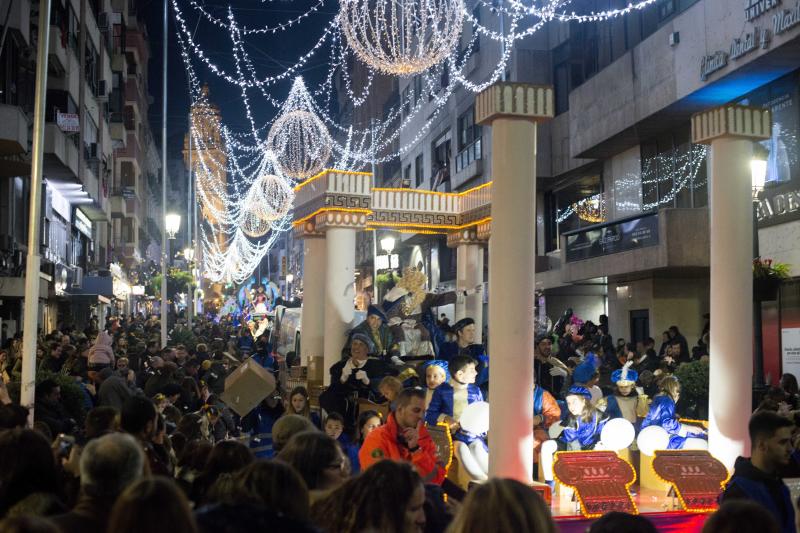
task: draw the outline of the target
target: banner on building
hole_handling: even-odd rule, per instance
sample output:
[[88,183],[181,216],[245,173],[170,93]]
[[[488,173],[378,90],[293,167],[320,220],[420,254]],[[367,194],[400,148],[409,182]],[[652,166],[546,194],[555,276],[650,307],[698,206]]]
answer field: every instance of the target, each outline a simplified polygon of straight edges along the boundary
[[659,241],[658,222],[658,213],[653,213],[631,219],[627,219],[571,232],[565,234],[566,240],[566,262],[573,262],[656,245]]
[[80,122],[78,114],[57,112],[57,125],[62,132],[69,133],[76,133],[80,131]]
[[800,379],[800,328],[782,328],[782,372],[792,374]]

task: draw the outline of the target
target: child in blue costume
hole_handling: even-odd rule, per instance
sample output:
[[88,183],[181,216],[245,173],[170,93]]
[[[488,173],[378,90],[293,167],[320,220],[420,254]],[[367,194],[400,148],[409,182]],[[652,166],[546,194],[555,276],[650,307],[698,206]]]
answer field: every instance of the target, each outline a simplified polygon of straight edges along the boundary
[[430,314],[427,319],[422,322],[429,329],[438,358],[449,362],[455,355],[467,355],[476,361],[478,373],[475,383],[483,389],[488,384],[489,358],[482,344],[475,343],[475,321],[471,318],[464,318],[458,321],[452,326],[451,331],[457,336],[455,341],[446,341],[444,333],[435,323]]
[[[461,429],[459,421],[464,408],[470,404],[483,401],[483,396],[480,389],[475,383],[477,375],[476,361],[467,355],[456,355],[448,362],[451,378],[448,383],[443,383],[434,390],[430,404],[427,410],[425,419],[429,426],[433,426],[440,422],[446,423],[450,428],[454,440],[466,444],[472,457],[484,473],[488,473],[488,448],[485,434],[479,435],[471,433]],[[483,479],[480,472],[470,474],[479,479]]]
[[622,368],[614,371],[611,376],[612,383],[616,385],[616,390],[613,394],[606,397],[606,407],[605,412],[610,419],[623,418],[627,420],[636,426],[640,415],[646,408],[647,397],[637,391],[635,386],[638,379],[638,373],[634,370],[630,368],[633,362],[629,360]]
[[[541,451],[542,468],[546,482],[553,486],[553,472],[554,452],[559,451],[582,451],[594,449],[600,440],[602,429],[609,418],[591,404],[591,393],[586,387],[573,385],[569,390],[566,396],[567,413],[561,425],[563,429],[558,437],[553,440],[549,440],[542,444]],[[550,436],[554,436],[552,430]]]
[[433,360],[425,363],[423,366],[425,372],[426,394],[426,410],[431,402],[435,389],[450,379],[448,361],[440,360]]
[[681,387],[678,377],[672,376],[664,377],[659,386],[661,392],[654,398],[647,415],[641,425],[641,429],[654,425],[661,426],[670,436],[668,449],[683,449],[687,438],[707,439],[707,435],[703,429],[683,424],[679,421],[676,412],[676,404],[680,397]]

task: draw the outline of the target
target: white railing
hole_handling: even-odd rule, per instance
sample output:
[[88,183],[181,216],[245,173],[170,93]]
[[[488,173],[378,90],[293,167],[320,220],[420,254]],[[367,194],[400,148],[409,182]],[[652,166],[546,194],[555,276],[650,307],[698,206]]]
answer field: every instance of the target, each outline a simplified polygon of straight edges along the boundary
[[465,192],[465,193],[459,196],[460,204],[459,212],[464,213],[483,207],[491,203],[491,193],[492,187],[490,183]]
[[295,191],[295,207],[303,206],[326,194],[343,194],[368,196],[372,188],[372,175],[368,174],[339,172],[334,170],[328,170],[318,176],[300,184]]
[[459,214],[459,199],[457,195],[451,194],[445,194],[422,190],[406,189],[373,189],[372,194],[372,210],[427,212],[449,214]]

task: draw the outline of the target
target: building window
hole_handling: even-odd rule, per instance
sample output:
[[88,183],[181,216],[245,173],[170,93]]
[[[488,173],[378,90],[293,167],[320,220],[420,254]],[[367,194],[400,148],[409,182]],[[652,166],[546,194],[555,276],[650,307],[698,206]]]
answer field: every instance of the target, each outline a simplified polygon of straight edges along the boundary
[[424,178],[423,159],[423,154],[419,154],[415,159],[414,165],[415,169],[415,187],[419,187],[422,183]]
[[421,75],[414,76],[414,104],[416,105],[421,97],[422,93],[422,79]]
[[690,131],[688,126],[664,133],[646,142],[641,144],[641,178],[643,211],[655,211],[662,208],[684,208],[701,207],[707,205],[706,149],[698,145],[692,145],[690,141]]
[[[474,37],[473,52],[477,52],[480,51],[480,34],[476,35],[473,33]],[[475,20],[480,24],[481,20],[480,11],[480,5],[478,5],[473,9],[472,14]],[[477,30],[473,27],[473,32],[476,32]]]
[[470,106],[463,114],[459,116],[457,123],[458,133],[457,141],[458,153],[456,156],[456,167],[455,171],[458,172],[467,167],[475,161],[482,159],[482,130],[481,126],[474,123],[474,106]]
[[402,92],[402,96],[403,116],[407,118],[410,114],[410,104],[411,106],[410,97],[410,85],[407,85]]
[[410,187],[411,179],[411,165],[409,164],[405,166],[403,173],[403,182],[401,185],[402,188]]

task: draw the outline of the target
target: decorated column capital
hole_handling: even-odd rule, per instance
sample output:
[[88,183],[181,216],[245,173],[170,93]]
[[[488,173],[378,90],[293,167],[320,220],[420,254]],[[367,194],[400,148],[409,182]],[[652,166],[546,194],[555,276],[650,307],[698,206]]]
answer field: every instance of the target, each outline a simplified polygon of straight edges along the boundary
[[770,110],[742,105],[731,104],[698,113],[692,116],[692,142],[696,144],[709,144],[713,141],[722,138],[728,138],[747,139],[755,141],[766,140],[771,138],[772,119]]
[[479,244],[483,244],[483,242],[478,234],[476,225],[472,227],[450,232],[447,233],[447,246],[450,248],[456,248],[461,245]]
[[475,122],[484,125],[491,125],[492,121],[499,118],[506,118],[525,119],[536,122],[542,122],[554,117],[554,95],[552,86],[535,85],[523,83],[509,82],[498,82],[483,91],[476,97],[475,108]]

